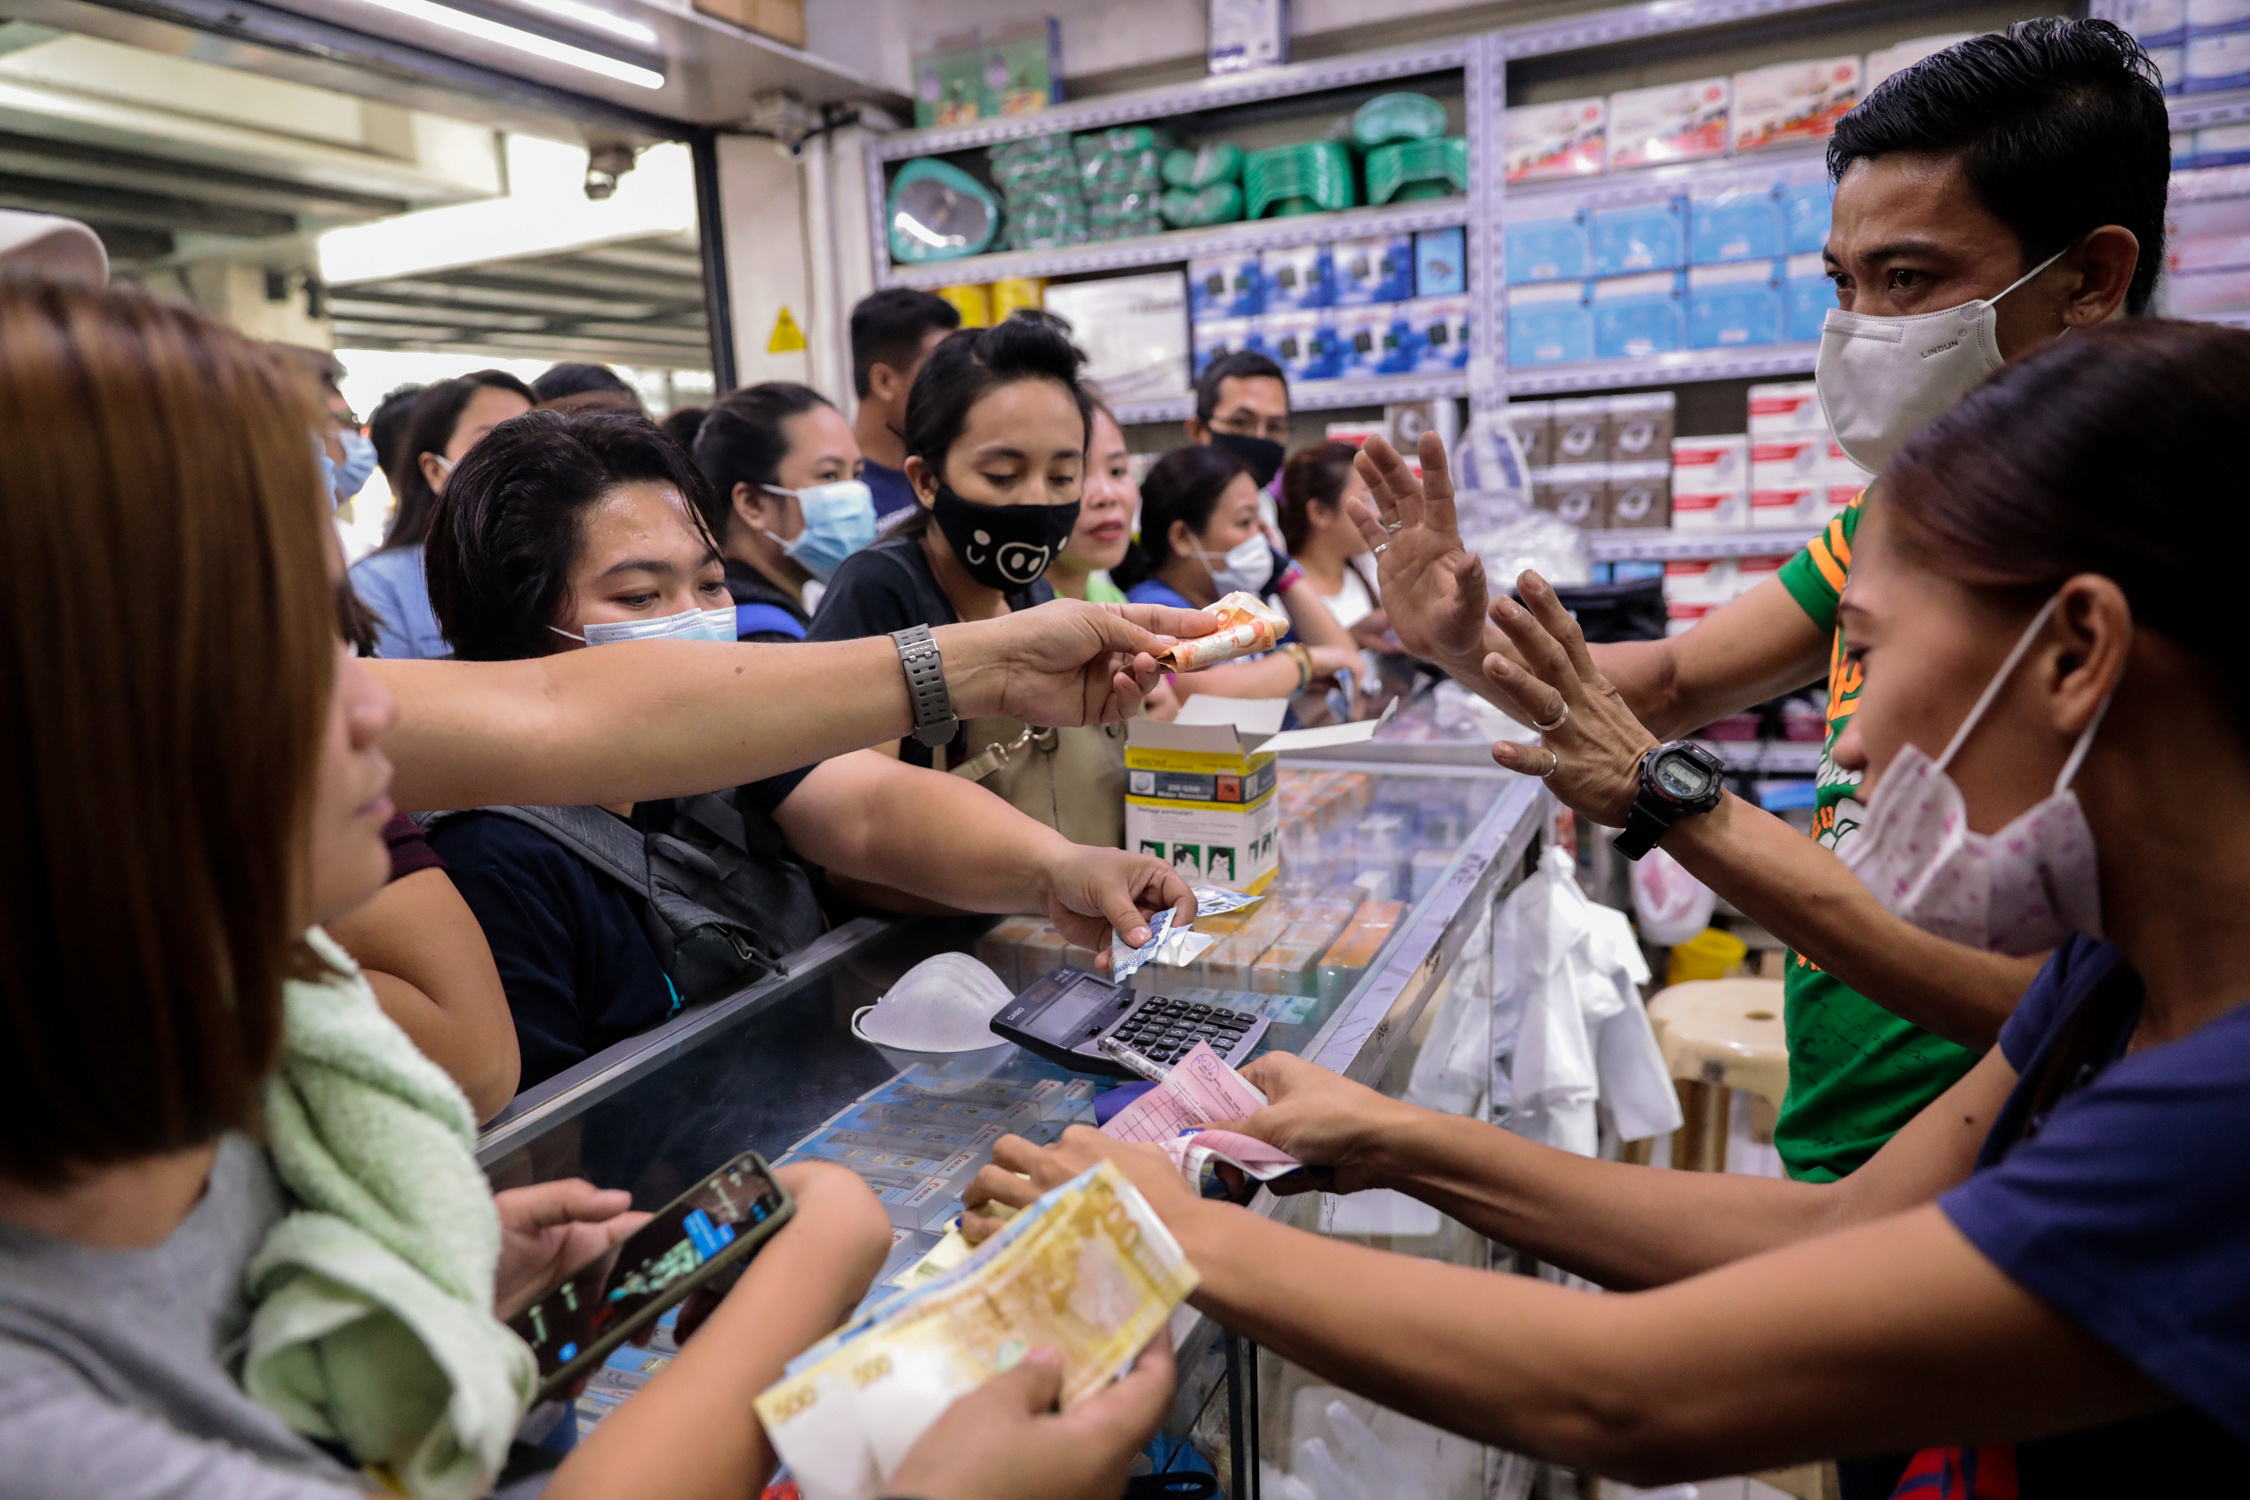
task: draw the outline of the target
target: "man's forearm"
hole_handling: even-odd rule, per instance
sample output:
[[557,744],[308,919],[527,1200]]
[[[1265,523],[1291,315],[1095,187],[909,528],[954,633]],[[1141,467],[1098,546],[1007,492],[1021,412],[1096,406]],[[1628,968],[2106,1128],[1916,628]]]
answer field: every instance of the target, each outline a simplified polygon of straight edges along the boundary
[[[961,777],[862,755],[826,763],[813,774],[829,784],[816,789],[811,780],[783,805],[782,821],[793,848],[838,875],[891,888],[956,911],[999,913],[1044,912],[1052,863],[1070,845],[1061,835],[980,786]],[[791,816],[800,798],[817,789],[820,798]]]
[[1729,794],[1710,814],[1684,819],[1662,840],[1662,847],[1713,890],[1811,962],[1905,1020],[1976,1051],[1989,1047],[2044,960],[1990,954],[1933,936],[1891,914],[1833,853],[1773,816]]
[[1610,1288],[1630,1289],[1666,1284],[1830,1228],[1832,1193],[1823,1187],[1736,1175],[1662,1171],[1592,1159],[1544,1146],[1480,1122],[1426,1110],[1381,1142],[1374,1174],[1486,1236]]

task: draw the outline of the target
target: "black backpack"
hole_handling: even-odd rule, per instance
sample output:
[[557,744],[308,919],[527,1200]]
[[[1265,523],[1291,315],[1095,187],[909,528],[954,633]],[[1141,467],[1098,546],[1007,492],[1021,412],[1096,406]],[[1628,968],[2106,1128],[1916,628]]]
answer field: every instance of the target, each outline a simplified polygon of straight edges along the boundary
[[642,922],[660,963],[688,1006],[722,999],[775,972],[786,957],[818,937],[826,925],[807,870],[787,857],[785,837],[769,816],[732,790],[676,799],[661,826],[645,832],[599,807],[500,806],[416,815],[424,830],[470,811],[499,815],[533,827],[638,896]]

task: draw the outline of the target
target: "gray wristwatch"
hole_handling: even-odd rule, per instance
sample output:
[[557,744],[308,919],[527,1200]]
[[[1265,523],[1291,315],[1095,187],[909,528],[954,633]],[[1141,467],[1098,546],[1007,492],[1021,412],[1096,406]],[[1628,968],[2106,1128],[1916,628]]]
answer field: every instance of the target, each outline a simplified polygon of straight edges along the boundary
[[928,626],[920,624],[891,633],[904,672],[914,707],[914,737],[923,745],[934,748],[950,743],[959,728],[945,680],[941,655]]

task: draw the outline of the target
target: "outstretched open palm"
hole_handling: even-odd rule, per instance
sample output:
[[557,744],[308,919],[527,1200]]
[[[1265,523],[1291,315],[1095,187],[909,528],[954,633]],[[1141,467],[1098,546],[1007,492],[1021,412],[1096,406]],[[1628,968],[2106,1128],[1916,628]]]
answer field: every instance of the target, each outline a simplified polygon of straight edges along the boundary
[[1441,666],[1474,672],[1485,651],[1486,582],[1482,561],[1463,546],[1457,523],[1453,489],[1443,444],[1435,432],[1425,432],[1418,443],[1422,474],[1418,479],[1409,465],[1382,437],[1370,437],[1354,464],[1369,490],[1369,500],[1352,497],[1347,503],[1352,518],[1374,551],[1383,605],[1400,643],[1412,654]]

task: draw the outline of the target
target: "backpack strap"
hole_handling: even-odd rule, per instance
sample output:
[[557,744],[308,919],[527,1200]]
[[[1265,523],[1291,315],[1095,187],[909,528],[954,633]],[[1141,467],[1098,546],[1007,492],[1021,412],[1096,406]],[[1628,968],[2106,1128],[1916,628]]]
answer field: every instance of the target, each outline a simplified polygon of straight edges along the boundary
[[738,603],[735,608],[737,639],[760,633],[780,634],[794,641],[804,641],[808,628],[788,611],[780,606],[762,602]]
[[644,835],[599,807],[547,807],[495,805],[447,812],[414,814],[414,819],[426,833],[442,821],[472,812],[496,815],[529,826],[561,844],[591,866],[645,899],[651,895]]

